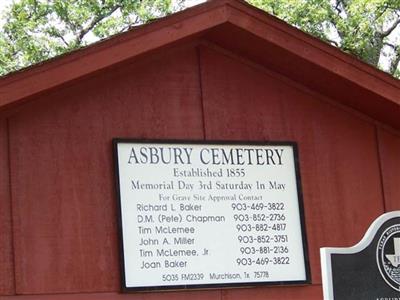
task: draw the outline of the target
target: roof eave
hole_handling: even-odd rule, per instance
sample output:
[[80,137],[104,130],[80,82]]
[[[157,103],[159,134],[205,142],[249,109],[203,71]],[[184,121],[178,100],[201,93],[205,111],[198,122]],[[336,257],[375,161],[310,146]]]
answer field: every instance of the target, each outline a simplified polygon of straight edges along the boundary
[[193,36],[214,27],[227,21],[227,10],[226,1],[216,1],[198,6],[159,20],[116,37],[53,59],[0,79],[0,110],[34,95],[38,94],[120,63],[190,36]]
[[[0,79],[0,110],[22,102],[28,98],[142,55],[197,35],[205,38],[248,57],[252,60],[285,76],[320,92],[343,104],[347,105],[400,130],[400,81],[317,39],[239,0],[218,0],[205,3],[96,44],[4,78]],[[238,36],[232,39],[232,32],[240,34],[243,40]],[[330,87],[338,84],[338,88]]]

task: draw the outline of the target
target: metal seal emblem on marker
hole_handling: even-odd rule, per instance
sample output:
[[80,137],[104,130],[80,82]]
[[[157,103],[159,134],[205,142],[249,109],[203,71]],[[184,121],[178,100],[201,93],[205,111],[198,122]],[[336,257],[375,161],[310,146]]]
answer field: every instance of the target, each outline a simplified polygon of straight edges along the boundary
[[379,269],[380,273],[389,286],[396,290],[400,292],[400,224],[396,224],[386,229],[382,234],[378,242],[377,250],[376,254],[377,262]]
[[365,300],[390,299],[400,299],[400,211],[395,211],[384,214],[376,219],[369,228],[362,240],[355,246],[348,248],[321,248],[321,259],[324,299],[327,300],[346,300],[361,299]]

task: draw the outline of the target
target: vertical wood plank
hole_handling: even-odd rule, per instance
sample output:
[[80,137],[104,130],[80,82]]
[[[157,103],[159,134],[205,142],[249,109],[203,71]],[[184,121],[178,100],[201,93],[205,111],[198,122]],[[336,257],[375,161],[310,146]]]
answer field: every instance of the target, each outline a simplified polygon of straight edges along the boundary
[[15,293],[14,284],[14,267],[13,258],[12,235],[11,204],[10,191],[8,148],[8,143],[7,120],[4,118],[0,118],[0,295],[9,295]]
[[[189,291],[156,293],[134,293],[130,294],[114,293],[85,293],[63,294],[30,295],[19,295],[17,298],[13,296],[6,296],[0,298],[2,300],[16,300],[14,299],[23,300],[193,300],[216,299],[220,299],[220,291],[216,290],[212,291],[208,290],[202,291]],[[313,298],[308,298],[311,300]]]
[[120,276],[116,218],[116,200],[112,144],[112,138],[119,137],[142,138],[177,138],[198,139],[203,137],[203,130],[196,51],[192,48],[163,53],[140,62],[113,70],[55,93],[27,107],[11,119],[11,161],[13,186],[12,193],[15,200],[14,218],[15,222],[16,266],[17,293],[24,294],[119,291]]
[[222,300],[239,300],[246,299],[283,300],[294,299],[317,300],[322,300],[323,298],[321,285],[311,285],[313,286],[287,287],[260,287],[248,289],[244,289],[230,290],[222,291]]
[[400,210],[400,139],[400,135],[393,134],[384,129],[378,129],[379,148],[380,154],[381,163],[382,177],[385,199],[385,205],[386,211]]
[[383,212],[378,159],[374,126],[363,120],[322,100],[315,95],[261,69],[239,61],[235,58],[204,47],[201,53],[202,80],[205,117],[205,130],[207,139],[271,141],[287,140],[295,141],[299,144],[300,167],[305,210],[305,216],[313,284],[321,283],[319,252],[320,247],[329,246],[351,246],[359,241],[372,221]]

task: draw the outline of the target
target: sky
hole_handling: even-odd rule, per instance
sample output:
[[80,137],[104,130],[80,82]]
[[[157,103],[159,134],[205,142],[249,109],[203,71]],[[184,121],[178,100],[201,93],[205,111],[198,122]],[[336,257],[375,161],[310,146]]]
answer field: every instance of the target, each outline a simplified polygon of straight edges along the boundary
[[207,0],[187,0],[185,1],[186,7],[188,7],[193,6],[206,1]]
[[0,11],[3,11],[4,7],[7,5],[12,3],[12,0],[0,0]]
[[[19,1],[17,0],[0,0],[0,27],[3,26],[4,22],[4,18],[2,18],[2,14],[3,12],[5,7],[9,5],[14,1]],[[190,7],[206,1],[207,0],[185,0],[185,5],[186,7]],[[387,67],[388,61],[387,63],[387,59],[383,56],[381,56],[381,60],[380,63],[385,67]],[[400,27],[397,31],[396,29],[396,33],[392,34],[396,39],[400,39]],[[176,0],[171,0],[174,1],[178,1]]]
[[[206,1],[207,0],[186,0],[185,3],[186,7],[190,7]],[[4,7],[9,4],[11,4],[13,0],[0,0],[0,12],[3,11]]]
[[6,5],[12,2],[12,0],[1,0],[0,3],[1,10],[5,5]]
[[3,12],[5,7],[13,2],[11,1],[13,0],[0,0],[0,26],[3,26],[4,20],[2,17]]
[[[13,0],[0,0],[0,26],[2,26],[4,22],[3,18],[1,17],[2,13],[3,12],[5,7],[13,2]],[[207,0],[185,0],[185,5],[186,7],[190,7],[198,4],[201,3],[205,2]]]

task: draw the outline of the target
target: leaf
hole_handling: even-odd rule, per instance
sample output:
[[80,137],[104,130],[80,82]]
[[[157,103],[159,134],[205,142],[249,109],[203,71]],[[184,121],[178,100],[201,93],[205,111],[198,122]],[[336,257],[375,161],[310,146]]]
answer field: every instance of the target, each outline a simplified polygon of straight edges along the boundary
[[90,43],[128,29],[135,25],[140,24],[172,12],[172,4],[170,0],[77,0],[73,1],[57,0],[20,0],[14,2],[5,13],[4,17],[5,21],[0,36],[0,76],[19,69],[86,45]]

